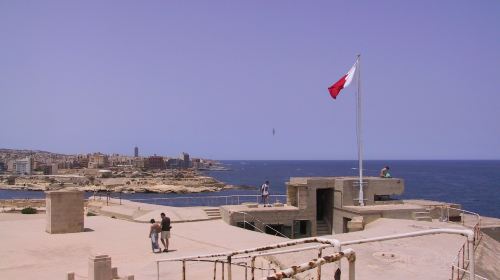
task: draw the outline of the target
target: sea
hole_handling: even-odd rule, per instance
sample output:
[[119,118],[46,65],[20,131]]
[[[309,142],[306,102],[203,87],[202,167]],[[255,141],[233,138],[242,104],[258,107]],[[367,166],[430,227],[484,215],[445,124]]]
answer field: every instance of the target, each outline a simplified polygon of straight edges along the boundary
[[[461,204],[463,209],[478,213],[483,216],[500,218],[500,160],[366,160],[363,167],[365,176],[378,176],[380,169],[388,165],[392,176],[404,179],[405,183],[405,193],[395,198],[404,199],[423,199]],[[286,194],[285,182],[291,177],[322,176],[354,176],[358,174],[357,161],[351,160],[232,160],[220,162],[230,170],[224,171],[208,171],[204,173],[227,184],[245,186],[245,189],[233,189],[216,192],[193,194],[158,194],[150,193],[120,194],[122,199],[126,199],[158,204],[164,204],[163,198],[179,198],[182,203],[176,206],[191,206],[198,205],[200,201],[214,196],[255,195],[259,194],[258,188],[267,179],[270,183],[270,195]],[[23,198],[44,198],[44,192],[26,191],[0,190],[0,199]],[[201,199],[181,199],[186,197],[196,197]],[[87,198],[92,194],[86,193]]]

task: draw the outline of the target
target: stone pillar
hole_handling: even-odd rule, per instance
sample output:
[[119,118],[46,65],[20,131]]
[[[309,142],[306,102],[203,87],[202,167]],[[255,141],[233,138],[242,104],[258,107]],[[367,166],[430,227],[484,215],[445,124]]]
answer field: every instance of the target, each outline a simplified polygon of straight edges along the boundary
[[113,278],[112,274],[111,259],[108,255],[93,255],[89,257],[88,280],[112,280]]
[[116,267],[112,267],[112,279],[120,278],[118,276],[118,268]]
[[50,191],[46,192],[46,231],[51,234],[58,233],[67,233],[82,232],[84,229],[84,199],[83,192],[79,191],[70,191],[64,190],[62,191]]

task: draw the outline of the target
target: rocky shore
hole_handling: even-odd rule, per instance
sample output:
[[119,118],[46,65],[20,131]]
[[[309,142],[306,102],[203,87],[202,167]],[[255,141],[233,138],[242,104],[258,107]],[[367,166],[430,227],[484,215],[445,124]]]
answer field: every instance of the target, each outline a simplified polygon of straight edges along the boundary
[[13,190],[46,191],[70,188],[89,192],[104,191],[130,193],[188,193],[211,192],[220,191],[224,189],[234,189],[245,188],[248,186],[239,186],[227,185],[211,177],[202,175],[192,172],[177,172],[175,173],[149,173],[117,174],[97,178],[93,176],[71,174],[52,176],[20,176],[15,178],[15,182],[9,181],[9,178],[1,178],[0,183],[0,189]]

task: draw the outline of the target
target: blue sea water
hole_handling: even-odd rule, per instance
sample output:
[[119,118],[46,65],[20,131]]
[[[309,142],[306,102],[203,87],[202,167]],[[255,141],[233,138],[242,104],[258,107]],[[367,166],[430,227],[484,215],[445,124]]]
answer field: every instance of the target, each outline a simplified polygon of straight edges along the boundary
[[[477,212],[481,215],[500,218],[500,160],[494,160],[489,161],[483,160],[391,160],[385,161],[369,160],[364,162],[364,174],[370,176],[377,176],[382,166],[389,165],[392,176],[405,179],[405,193],[398,198],[409,199],[425,199],[457,203],[461,204],[464,209]],[[251,161],[243,160],[239,161],[221,161],[225,166],[231,169],[230,171],[212,171],[207,174],[228,184],[253,186],[257,188],[266,180],[270,180],[271,188],[271,194],[285,194],[285,184],[290,177],[313,176],[354,176],[358,175],[357,161]],[[204,196],[242,194],[258,194],[258,190],[227,190],[216,193],[184,194],[122,194],[123,199],[151,199],[163,197]],[[44,198],[43,192],[18,191],[0,190],[0,198]]]
[[[389,160],[385,161],[367,160],[364,164],[364,174],[370,176],[378,176],[380,169],[386,165],[390,166],[391,176],[405,179],[405,193],[398,198],[407,199],[424,199],[457,203],[461,204],[464,209],[480,213],[481,215],[500,218],[500,160]],[[285,183],[290,177],[313,176],[345,176],[350,175],[354,176],[358,175],[357,161],[344,161],[222,161],[233,170],[222,172],[212,172],[208,174],[226,183],[259,186],[266,180],[270,180],[272,193],[285,193]]]

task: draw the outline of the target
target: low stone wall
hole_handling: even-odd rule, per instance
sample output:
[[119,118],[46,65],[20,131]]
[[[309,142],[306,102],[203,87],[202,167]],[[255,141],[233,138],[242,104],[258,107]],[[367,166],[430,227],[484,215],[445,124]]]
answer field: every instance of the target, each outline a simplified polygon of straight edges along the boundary
[[8,199],[4,200],[0,200],[0,207],[5,207],[5,208],[9,207],[18,208],[32,207],[34,208],[41,207],[45,207],[45,199]]

